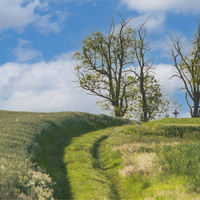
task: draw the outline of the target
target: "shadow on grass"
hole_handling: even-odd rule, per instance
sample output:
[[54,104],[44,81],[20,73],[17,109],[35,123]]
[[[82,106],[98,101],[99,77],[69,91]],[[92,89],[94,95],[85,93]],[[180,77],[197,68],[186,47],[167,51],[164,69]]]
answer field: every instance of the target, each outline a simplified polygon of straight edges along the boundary
[[[36,157],[34,160],[41,168],[45,169],[47,174],[49,174],[52,179],[57,183],[54,187],[54,198],[57,199],[73,199],[73,196],[71,192],[70,181],[66,178],[68,177],[67,170],[67,165],[63,164],[64,149],[71,143],[71,139],[74,137],[78,137],[89,132],[90,131],[80,131],[82,130],[71,132],[73,131],[69,129],[57,128],[55,129],[57,130],[51,131],[50,135],[56,135],[56,138],[46,137],[46,136],[39,141],[39,145],[41,148]],[[97,153],[98,149],[98,143],[95,143],[94,148],[94,157],[98,157]],[[100,165],[95,166],[100,168]],[[108,138],[106,137],[101,140]]]
[[[130,123],[130,121],[122,119],[116,119],[106,116],[102,115],[93,117],[95,115],[91,115],[92,117],[97,119],[92,119],[88,121],[80,117],[77,121],[73,120],[63,123],[59,125],[51,121],[47,122],[50,124],[49,128],[42,133],[42,137],[36,138],[40,148],[34,160],[40,167],[46,170],[46,173],[50,175],[50,177],[58,184],[54,188],[54,199],[73,199],[73,195],[71,192],[70,181],[66,178],[68,177],[67,170],[67,166],[63,162],[64,151],[66,146],[70,145],[72,137],[78,137],[91,131],[95,131],[111,126],[120,125]],[[109,122],[105,121],[107,118],[111,120]],[[105,122],[102,123],[103,119]],[[98,146],[95,147],[98,148]],[[93,151],[96,152],[96,150]],[[98,155],[93,155],[96,156]]]
[[[52,141],[47,139],[48,140],[42,139],[40,142],[41,151],[37,154],[35,161],[41,168],[45,169],[47,174],[49,174],[52,179],[57,183],[54,187],[54,198],[57,199],[72,199],[70,184],[67,178],[66,179],[67,175],[66,167],[63,163],[63,156],[64,148],[68,145],[70,144],[71,139],[72,138],[68,136],[71,134],[67,134],[67,135],[58,137],[56,140]],[[59,136],[59,132],[55,131],[55,133]]]
[[52,135],[52,137],[46,136],[41,139],[40,138],[39,145],[41,148],[36,157],[34,161],[42,168],[46,170],[46,173],[50,175],[50,176],[57,184],[53,187],[54,191],[54,198],[57,199],[73,199],[73,196],[71,192],[70,181],[66,178],[68,177],[67,170],[67,165],[63,163],[64,149],[71,143],[71,139],[74,137],[78,137],[88,132],[79,130],[72,131],[70,128],[57,127],[48,135]]

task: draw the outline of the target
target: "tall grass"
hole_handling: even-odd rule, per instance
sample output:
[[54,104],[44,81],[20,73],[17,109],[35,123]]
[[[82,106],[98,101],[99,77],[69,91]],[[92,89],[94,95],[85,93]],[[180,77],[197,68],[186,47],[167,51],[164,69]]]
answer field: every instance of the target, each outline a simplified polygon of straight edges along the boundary
[[[134,199],[194,199],[199,198],[198,192],[199,194],[200,183],[199,179],[200,163],[200,129],[199,127],[200,119],[167,119],[165,120],[155,121],[138,125],[128,125],[118,128],[115,133],[111,134],[107,141],[108,151],[103,155],[107,155],[110,151],[114,151],[117,155],[121,154],[122,162],[118,164],[122,169],[116,168],[111,169],[106,172],[116,177],[118,188],[118,192],[123,198]],[[109,160],[105,160],[104,164],[114,162],[116,156],[112,156]]]
[[115,199],[184,199],[182,198],[192,199],[199,198],[200,186],[199,176],[200,166],[200,119],[169,119],[154,121],[148,123],[140,124],[123,125],[131,122],[127,120],[115,118],[102,115],[93,115],[85,113],[73,112],[51,113],[39,113],[17,112],[0,111],[0,199],[31,199],[35,198],[78,199],[98,198]]
[[[51,198],[57,194],[61,193],[67,189],[62,187],[62,185],[66,186],[67,182],[64,176],[65,172],[61,170],[65,168],[65,166],[62,161],[63,151],[62,153],[62,148],[70,143],[72,138],[79,136],[89,131],[99,129],[117,124],[127,123],[127,120],[121,120],[103,115],[98,116],[85,113],[72,112],[52,113],[41,113],[19,112],[0,111],[0,199],[41,198]],[[59,163],[59,167],[54,169],[54,166]],[[33,162],[39,162],[36,164]]]
[[187,184],[190,190],[196,192],[200,193],[200,143],[194,143],[190,144],[191,143],[182,145],[181,144],[174,146],[168,146],[162,149],[159,153],[160,157],[161,157],[160,161],[163,167],[163,171],[167,174],[175,174],[179,176],[183,176],[187,180]]

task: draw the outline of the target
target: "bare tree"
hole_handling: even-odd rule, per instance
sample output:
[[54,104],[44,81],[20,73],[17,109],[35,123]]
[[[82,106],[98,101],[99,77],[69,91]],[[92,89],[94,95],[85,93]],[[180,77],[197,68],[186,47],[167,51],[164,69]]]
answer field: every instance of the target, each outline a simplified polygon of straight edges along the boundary
[[162,117],[172,108],[176,106],[180,109],[180,105],[171,98],[165,93],[163,88],[156,79],[154,75],[154,65],[153,67],[154,58],[149,59],[148,54],[151,50],[151,42],[154,40],[146,41],[147,32],[146,29],[146,24],[148,20],[151,16],[149,16],[143,24],[139,28],[135,35],[135,38],[132,47],[132,51],[134,54],[134,60],[133,64],[135,67],[135,71],[131,70],[135,75],[137,82],[138,83],[130,85],[133,94],[132,99],[129,110],[132,110],[133,112],[132,116],[138,117],[140,121],[146,122],[150,120],[154,119],[158,117]]
[[[172,43],[172,47],[168,52],[171,56],[174,64],[173,65],[176,69],[177,73],[170,78],[177,77],[183,81],[184,85],[182,89],[186,90],[185,97],[185,98],[190,110],[191,117],[198,117],[198,112],[200,97],[200,44],[200,26],[198,22],[198,32],[195,36],[193,44],[193,48],[189,54],[185,55],[184,56],[182,49],[182,45],[177,35],[175,33],[175,37],[172,37],[169,33]],[[193,107],[189,102],[188,97],[189,96],[193,103]],[[191,108],[194,107],[194,109]]]

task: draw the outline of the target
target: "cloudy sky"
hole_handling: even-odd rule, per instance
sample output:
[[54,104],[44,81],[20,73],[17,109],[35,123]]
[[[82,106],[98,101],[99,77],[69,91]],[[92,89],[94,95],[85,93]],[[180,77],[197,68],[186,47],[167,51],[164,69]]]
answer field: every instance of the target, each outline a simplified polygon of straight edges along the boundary
[[191,47],[191,44],[194,34],[197,30],[197,23],[194,14],[199,18],[200,8],[200,0],[98,0],[0,0],[0,85],[0,110],[47,112],[72,111],[80,111],[98,114],[103,113],[98,107],[94,106],[95,102],[100,98],[93,96],[88,96],[83,89],[77,88],[76,77],[73,72],[75,62],[71,57],[75,51],[80,50],[79,42],[83,40],[85,36],[91,33],[95,29],[107,33],[109,29],[110,17],[115,19],[116,24],[121,21],[117,13],[119,11],[122,15],[126,14],[125,19],[135,16],[130,22],[131,26],[136,29],[151,15],[147,23],[147,39],[154,39],[151,54],[155,59],[156,76],[165,87],[167,92],[175,97],[183,107],[183,111],[181,111],[179,117],[185,117],[189,116],[187,107],[184,97],[184,91],[177,90],[182,86],[181,81],[175,78],[171,80],[168,78],[174,73],[174,69],[167,53],[168,47],[167,43],[170,43],[170,39],[166,31],[171,33],[175,32],[179,37],[183,45],[183,50],[186,54]]

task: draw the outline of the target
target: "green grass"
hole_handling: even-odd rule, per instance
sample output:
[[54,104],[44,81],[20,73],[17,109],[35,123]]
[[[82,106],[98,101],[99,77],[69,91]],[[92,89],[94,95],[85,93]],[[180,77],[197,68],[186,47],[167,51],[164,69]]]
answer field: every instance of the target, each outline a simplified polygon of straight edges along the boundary
[[70,182],[73,199],[90,199],[94,198],[115,199],[195,199],[200,197],[198,194],[200,185],[199,178],[200,165],[199,158],[199,137],[200,133],[199,126],[200,119],[168,119],[141,124],[125,125],[121,127],[115,127],[88,133],[83,136],[74,139],[72,143],[65,148],[65,160],[67,167],[68,178]]
[[80,137],[73,139],[70,145],[65,148],[65,152],[64,163],[66,163],[66,170],[68,175],[67,177],[70,183],[71,187],[71,191],[73,195],[73,199],[91,199],[95,197],[102,198],[111,198],[113,199],[117,197],[112,194],[110,182],[104,174],[102,169],[98,167],[98,162],[94,153],[94,143],[98,144],[100,140],[104,138],[112,132],[114,128],[103,129],[103,132],[99,131],[93,132],[88,133]]
[[121,125],[125,123],[129,123],[129,121],[101,115],[98,116],[85,113],[72,112],[52,113],[37,113],[0,111],[0,194],[0,199],[6,199],[11,198],[15,199],[20,198],[50,198],[54,196],[56,198],[71,198],[71,187],[67,177],[66,166],[63,162],[64,149],[72,142],[73,138],[75,138],[92,131],[115,125]]
[[[199,127],[200,119],[166,119],[168,120],[163,120],[151,122],[140,125],[127,125],[119,128],[104,141],[104,145],[100,148],[103,149],[99,154],[103,157],[102,162],[104,166],[108,166],[115,161],[119,163],[116,167],[109,168],[109,166],[105,172],[113,179],[120,198],[131,199],[195,199],[200,197],[199,193],[200,185],[199,177],[200,165],[200,146],[199,139],[200,131]],[[120,162],[120,157],[123,160]]]
[[94,115],[86,113],[71,112],[53,113],[39,113],[17,112],[0,111],[0,199],[6,199],[10,198],[17,199],[23,198],[30,199],[36,198],[75,199],[195,199],[200,198],[200,125],[200,119],[166,119],[154,121],[142,124],[132,123],[128,120],[111,117],[104,115]]

